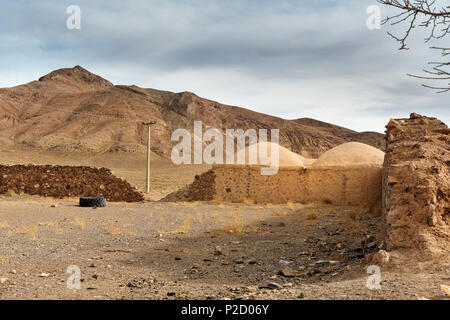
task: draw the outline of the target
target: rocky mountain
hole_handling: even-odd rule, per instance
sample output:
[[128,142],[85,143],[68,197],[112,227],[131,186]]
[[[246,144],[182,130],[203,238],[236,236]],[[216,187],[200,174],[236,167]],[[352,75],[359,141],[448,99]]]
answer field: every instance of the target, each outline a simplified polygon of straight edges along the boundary
[[11,149],[27,149],[71,153],[133,152],[144,155],[146,140],[146,128],[142,125],[142,121],[152,120],[157,122],[152,128],[152,151],[167,159],[175,142],[169,140],[174,129],[185,128],[192,132],[194,120],[202,120],[204,128],[215,127],[224,133],[226,129],[238,128],[245,129],[280,128],[280,144],[304,156],[316,157],[327,150],[344,142],[355,141],[366,143],[378,148],[384,149],[384,135],[373,132],[359,132],[308,118],[293,120],[287,120],[255,112],[239,107],[224,105],[198,96],[189,92],[176,93],[132,86],[115,85],[77,65],[73,68],[60,69],[42,77],[38,80],[11,88],[0,89],[0,150]]

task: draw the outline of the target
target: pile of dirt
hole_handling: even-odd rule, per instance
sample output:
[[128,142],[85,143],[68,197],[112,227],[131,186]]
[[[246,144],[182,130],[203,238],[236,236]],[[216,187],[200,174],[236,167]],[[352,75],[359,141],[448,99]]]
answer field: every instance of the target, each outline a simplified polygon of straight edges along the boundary
[[383,164],[385,154],[380,150],[366,144],[355,142],[348,142],[340,145],[324,153],[318,160],[314,162],[313,167],[349,166],[382,166]]
[[201,201],[209,201],[214,200],[216,196],[215,181],[215,173],[212,169],[200,175],[196,175],[193,183],[172,193],[171,193],[159,201],[166,202],[180,202],[188,201],[186,202]]
[[5,194],[10,193],[46,196],[58,198],[72,197],[99,196],[105,197],[109,201],[118,202],[122,201],[129,202],[136,202],[144,200],[143,194],[139,192],[126,181],[117,177],[112,174],[110,169],[79,166],[58,166],[14,165],[12,166],[0,165],[0,194]]
[[[274,143],[267,142],[262,143],[256,143],[249,146],[241,150],[236,153],[236,160],[240,158],[245,158],[245,164],[248,165],[268,166],[272,165],[272,150],[276,150],[278,147],[278,165],[281,167],[297,167],[304,168],[304,158],[298,154],[297,154],[282,146],[276,145],[276,147]],[[259,151],[263,149],[265,153],[266,151],[267,159],[264,159],[260,156],[263,154]],[[254,155],[255,158],[251,158],[250,155]]]
[[403,249],[409,249],[418,250],[424,258],[429,254],[433,256],[448,256],[450,245],[450,131],[446,124],[435,118],[426,117],[412,113],[409,119],[399,119],[391,120],[387,126],[387,148],[383,176],[383,214],[386,225],[386,237],[388,250]]

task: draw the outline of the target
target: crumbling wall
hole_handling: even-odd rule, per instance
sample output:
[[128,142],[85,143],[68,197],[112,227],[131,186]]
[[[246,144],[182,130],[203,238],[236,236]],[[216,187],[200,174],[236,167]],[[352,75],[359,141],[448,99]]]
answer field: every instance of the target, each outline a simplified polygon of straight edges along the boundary
[[444,123],[434,118],[425,117],[412,113],[409,119],[399,119],[391,120],[386,127],[386,140],[387,144],[383,176],[383,190],[382,197],[383,215],[386,225],[386,234],[387,246],[389,250],[402,249],[418,249],[423,252],[434,255],[449,254],[450,250],[450,148],[450,131]]
[[0,165],[0,194],[5,194],[9,192],[13,192],[17,194],[27,194],[53,197],[57,198],[72,197],[95,196],[102,196],[111,201],[117,201],[135,202],[144,200],[143,194],[139,192],[126,181],[114,176],[108,168],[96,168],[80,166],[60,166],[16,165],[10,166]]
[[195,179],[194,183],[181,192],[167,197],[165,201],[219,200],[229,202],[239,202],[251,200],[257,203],[285,203],[289,202],[310,203],[321,203],[337,205],[364,206],[372,207],[379,204],[381,197],[381,176],[382,170],[381,166],[351,167],[307,168],[281,167],[276,175],[261,175],[259,166],[219,165]]
[[268,202],[273,203],[299,202],[304,203],[323,203],[337,205],[371,205],[381,198],[381,167],[341,167],[319,168],[280,168],[276,175],[261,175],[259,167],[243,166],[218,166],[213,169],[216,176],[215,185],[217,198],[225,201],[238,202],[244,199],[250,199],[258,203]]

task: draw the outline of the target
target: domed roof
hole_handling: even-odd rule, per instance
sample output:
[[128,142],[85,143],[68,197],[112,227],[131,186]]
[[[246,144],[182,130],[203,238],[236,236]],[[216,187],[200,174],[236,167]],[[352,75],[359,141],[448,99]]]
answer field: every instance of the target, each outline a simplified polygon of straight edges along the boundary
[[384,152],[371,146],[357,142],[348,142],[340,145],[326,152],[319,157],[319,159],[312,164],[313,167],[326,166],[362,166],[366,165],[370,166],[374,165],[378,166],[382,166],[384,161]]
[[[236,161],[245,152],[245,165],[262,165],[267,166],[271,164],[271,151],[277,148],[273,146],[276,144],[269,142],[265,142],[263,143],[259,143],[253,144],[241,150],[236,153]],[[303,157],[293,152],[282,146],[278,145],[279,154],[278,167],[304,167]],[[267,157],[270,163],[264,163],[263,159],[260,159],[259,148],[266,148],[267,152]],[[250,163],[250,159],[249,155],[252,153],[256,155],[256,163]]]

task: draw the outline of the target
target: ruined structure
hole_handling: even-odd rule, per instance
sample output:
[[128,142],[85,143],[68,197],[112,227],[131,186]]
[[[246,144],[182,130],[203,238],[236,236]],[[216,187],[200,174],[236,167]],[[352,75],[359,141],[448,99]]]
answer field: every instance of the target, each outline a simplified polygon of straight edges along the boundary
[[[249,200],[258,203],[282,203],[291,202],[327,204],[349,206],[380,207],[381,195],[382,169],[384,155],[382,151],[363,144],[356,144],[356,151],[352,154],[349,150],[355,151],[354,142],[334,148],[323,155],[327,159],[318,166],[314,165],[318,160],[310,166],[296,165],[288,165],[296,162],[282,161],[284,153],[280,153],[280,166],[278,172],[273,175],[262,175],[260,171],[261,165],[215,165],[212,170],[197,177],[192,185],[166,197],[164,201],[189,201],[216,200],[228,202],[240,202]],[[295,159],[289,153],[290,159]],[[366,148],[370,148],[368,153]]]
[[425,117],[412,113],[409,119],[399,119],[391,120],[387,126],[386,136],[387,146],[383,177],[383,216],[386,226],[387,249],[391,250],[400,249],[418,249],[424,253],[434,255],[448,255],[450,251],[450,149],[450,131],[446,124],[434,118]]

